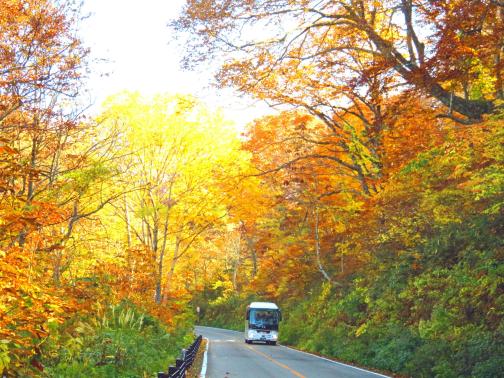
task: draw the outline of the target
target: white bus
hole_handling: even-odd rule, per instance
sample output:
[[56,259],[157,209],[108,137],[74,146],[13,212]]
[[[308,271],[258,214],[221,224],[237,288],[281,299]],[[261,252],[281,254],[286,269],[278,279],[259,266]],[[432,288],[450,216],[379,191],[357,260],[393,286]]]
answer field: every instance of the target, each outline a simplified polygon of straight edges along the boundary
[[252,302],[247,308],[246,312],[245,331],[245,343],[251,343],[255,341],[261,341],[273,345],[277,344],[278,337],[279,323],[281,320],[281,314],[280,310],[276,304],[269,302]]

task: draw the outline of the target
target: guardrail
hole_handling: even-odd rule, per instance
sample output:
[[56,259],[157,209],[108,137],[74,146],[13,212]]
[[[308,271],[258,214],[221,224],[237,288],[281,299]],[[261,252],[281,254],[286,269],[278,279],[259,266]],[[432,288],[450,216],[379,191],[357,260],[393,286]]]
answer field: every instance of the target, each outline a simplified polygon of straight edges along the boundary
[[193,344],[186,349],[182,349],[181,355],[181,359],[176,359],[176,366],[169,366],[167,373],[162,372],[158,372],[157,378],[184,378],[187,369],[191,367],[197,353],[202,340],[202,336],[200,334],[196,339]]

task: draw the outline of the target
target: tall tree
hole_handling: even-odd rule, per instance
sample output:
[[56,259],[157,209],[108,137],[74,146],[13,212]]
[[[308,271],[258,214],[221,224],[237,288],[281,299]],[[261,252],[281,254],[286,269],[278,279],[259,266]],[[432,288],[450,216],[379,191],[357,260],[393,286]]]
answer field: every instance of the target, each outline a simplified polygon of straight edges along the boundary
[[83,47],[76,33],[80,15],[78,3],[71,1],[31,0],[3,1],[0,13],[0,122],[15,110],[22,108],[27,111],[31,109],[39,112],[54,110],[54,97],[59,95],[76,96],[80,87],[79,79],[83,74],[88,50]]
[[[502,42],[503,27],[502,8],[498,3],[487,0],[475,1],[453,0],[429,2],[408,0],[373,1],[369,0],[321,1],[250,1],[188,0],[182,16],[174,25],[178,30],[191,32],[185,62],[188,66],[224,53],[226,58],[218,77],[221,84],[232,84],[244,91],[259,97],[276,99],[270,93],[273,87],[277,93],[288,87],[287,95],[302,103],[307,91],[292,85],[294,71],[304,79],[293,82],[303,82],[326,93],[331,91],[337,94],[325,95],[325,102],[335,101],[356,82],[381,75],[381,91],[390,92],[399,85],[424,93],[442,103],[447,111],[442,115],[464,123],[480,122],[482,115],[492,113],[496,107],[495,100],[502,96]],[[475,91],[485,82],[494,84],[494,91]],[[254,32],[260,26],[261,33]]]
[[0,8],[0,127],[2,135],[0,142],[1,157],[0,240],[0,303],[0,333],[3,340],[0,361],[1,371],[7,365],[19,367],[28,359],[38,368],[36,357],[39,353],[39,347],[47,335],[47,326],[49,321],[61,321],[71,307],[66,307],[57,290],[49,282],[48,273],[51,269],[51,258],[56,255],[55,240],[62,236],[59,228],[68,220],[67,207],[58,202],[57,192],[64,193],[60,178],[72,164],[63,161],[75,135],[80,132],[78,112],[73,112],[74,106],[64,102],[65,98],[74,97],[79,92],[86,63],[87,51],[75,35],[80,15],[78,5],[72,2],[42,0],[2,1]]
[[126,197],[119,213],[126,223],[126,230],[136,242],[148,247],[157,265],[155,299],[159,304],[170,295],[177,263],[188,255],[201,237],[220,223],[227,213],[222,193],[218,192],[217,180],[224,176],[232,161],[238,142],[233,130],[227,126],[220,115],[210,113],[193,98],[186,96],[158,96],[150,100],[143,98],[139,95],[126,93],[111,100],[103,116],[110,125],[118,124],[124,130],[122,147],[129,155],[123,162],[123,168],[130,177],[130,184],[134,183],[139,189]]

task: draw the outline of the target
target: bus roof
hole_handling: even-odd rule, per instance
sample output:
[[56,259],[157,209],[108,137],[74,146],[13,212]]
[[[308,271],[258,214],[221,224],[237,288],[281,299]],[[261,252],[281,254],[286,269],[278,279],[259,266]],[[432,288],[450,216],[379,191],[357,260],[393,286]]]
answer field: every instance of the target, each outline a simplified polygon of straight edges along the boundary
[[262,309],[279,309],[277,305],[275,303],[267,302],[252,302],[249,306],[249,308]]

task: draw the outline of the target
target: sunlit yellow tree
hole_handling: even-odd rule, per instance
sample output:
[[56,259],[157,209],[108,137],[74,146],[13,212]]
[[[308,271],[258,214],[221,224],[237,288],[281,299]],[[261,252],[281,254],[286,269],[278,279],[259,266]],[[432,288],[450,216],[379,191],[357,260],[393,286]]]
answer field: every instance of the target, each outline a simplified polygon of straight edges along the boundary
[[174,95],[160,95],[145,99],[137,93],[123,93],[109,100],[103,117],[110,127],[121,128],[121,147],[125,153],[121,163],[121,168],[129,178],[128,185],[137,189],[124,196],[123,202],[117,205],[117,212],[123,220],[123,238],[129,247],[139,244],[148,247],[156,264],[154,297],[157,304],[169,299],[171,290],[175,290],[173,283],[177,263],[195,249],[201,237],[220,224],[227,214],[226,193],[220,189],[218,183],[230,176],[235,169],[239,143],[235,129],[225,122],[220,114],[210,112],[190,96]]

